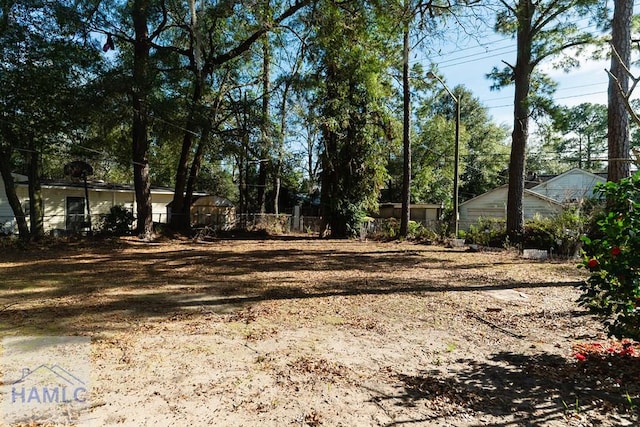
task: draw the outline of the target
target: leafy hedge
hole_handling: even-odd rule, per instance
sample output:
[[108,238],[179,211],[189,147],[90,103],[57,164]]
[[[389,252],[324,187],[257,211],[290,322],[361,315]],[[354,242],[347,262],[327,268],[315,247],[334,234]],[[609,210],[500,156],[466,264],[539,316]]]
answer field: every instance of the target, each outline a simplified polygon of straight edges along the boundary
[[109,213],[103,216],[99,225],[99,229],[101,234],[116,236],[121,236],[130,234],[134,220],[134,216],[132,212],[122,205],[116,205],[111,207]]
[[607,208],[596,218],[596,229],[583,238],[584,242],[583,260],[580,266],[589,270],[591,275],[581,288],[583,292],[579,301],[602,319],[610,335],[640,340],[640,172],[618,183],[609,182],[596,188],[608,199]]
[[[547,250],[552,254],[567,257],[577,256],[582,243],[580,237],[584,230],[587,219],[581,215],[577,209],[568,209],[557,215],[546,218],[538,217],[526,221],[522,238],[522,248]],[[494,218],[480,218],[476,223],[471,225],[465,235],[467,242],[484,246],[501,247],[510,245],[507,237],[505,220]]]

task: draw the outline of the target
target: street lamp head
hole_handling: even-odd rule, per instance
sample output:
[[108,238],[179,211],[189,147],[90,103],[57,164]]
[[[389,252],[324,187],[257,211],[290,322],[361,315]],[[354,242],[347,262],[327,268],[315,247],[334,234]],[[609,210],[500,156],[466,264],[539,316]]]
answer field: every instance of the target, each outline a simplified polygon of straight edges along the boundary
[[429,71],[427,74],[427,77],[431,79],[436,79],[437,77],[433,72]]

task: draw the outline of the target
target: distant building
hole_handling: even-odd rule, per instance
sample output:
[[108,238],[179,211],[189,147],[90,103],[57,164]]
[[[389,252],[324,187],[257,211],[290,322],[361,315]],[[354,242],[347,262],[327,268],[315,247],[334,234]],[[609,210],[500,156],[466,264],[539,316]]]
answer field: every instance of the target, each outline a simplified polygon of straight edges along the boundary
[[[89,222],[88,214],[90,209],[91,223],[95,227],[98,218],[108,213],[113,206],[120,205],[135,213],[135,191],[132,184],[111,184],[99,181],[91,181],[87,183],[89,206],[88,210],[85,195],[84,182],[42,180],[43,220],[45,232],[51,232],[55,230],[67,232],[76,232],[87,231]],[[192,221],[202,223],[213,214],[221,211],[228,212],[234,219],[235,211],[232,203],[226,199],[199,193],[192,207]],[[157,223],[167,223],[169,219],[167,207],[174,198],[173,188],[151,186],[151,197],[153,221]],[[16,220],[7,198],[3,181],[0,176],[0,232],[11,233],[17,230]],[[28,181],[26,176],[14,174],[17,195],[21,202],[25,215],[29,215]]]
[[[409,205],[410,213],[410,220],[425,224],[431,223],[439,220],[442,214],[443,207],[439,204],[413,203]],[[379,212],[376,216],[380,218],[394,218],[401,219],[402,209],[402,203],[381,203],[379,206]]]
[[[529,177],[527,187],[524,191],[523,202],[523,211],[525,219],[530,219],[536,216],[546,217],[561,213],[566,206],[584,201],[586,199],[595,197],[594,189],[597,184],[606,182],[606,179],[601,176],[576,168],[557,176]],[[481,218],[495,218],[506,219],[506,213],[508,185],[504,185],[460,204],[459,208],[460,228],[466,229]]]

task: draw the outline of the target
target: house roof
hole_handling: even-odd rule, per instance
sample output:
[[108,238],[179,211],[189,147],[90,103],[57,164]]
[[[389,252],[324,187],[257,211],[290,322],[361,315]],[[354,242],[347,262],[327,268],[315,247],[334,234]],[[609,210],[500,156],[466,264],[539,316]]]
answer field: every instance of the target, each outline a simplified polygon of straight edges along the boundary
[[606,180],[608,174],[605,172],[592,173],[576,167],[569,170],[560,174],[535,174],[527,176],[525,182],[525,189],[532,189],[538,186],[547,182],[555,180],[564,176],[571,173],[578,171],[582,173]]
[[[578,172],[591,177],[598,182],[604,182],[607,180],[599,174],[592,173],[578,168],[574,168],[559,175],[540,175],[535,177],[535,181],[531,180],[527,181],[528,184],[525,186],[524,193],[529,195],[554,204],[561,205],[561,203],[549,197],[543,195],[536,192],[535,189],[561,179],[570,174]],[[477,196],[462,203],[459,205],[463,205],[501,189],[508,187],[508,183],[495,188]]]
[[[441,208],[444,207],[440,204],[417,203],[416,203],[411,203],[410,206],[412,208]],[[379,204],[379,208],[391,207],[396,208],[400,208],[402,207],[402,203],[398,203],[386,202],[385,203],[381,203]]]
[[[135,187],[131,184],[118,184],[108,183],[101,181],[87,181],[87,188],[94,191],[125,192],[135,192]],[[78,181],[64,181],[44,179],[40,181],[43,188],[74,189],[84,189],[84,182]],[[174,194],[174,189],[168,187],[156,186],[151,186],[151,193],[156,194]],[[25,186],[28,185],[28,180],[24,179],[15,183]],[[200,195],[204,195],[204,193],[199,193]]]
[[219,207],[234,207],[235,205],[228,199],[220,196],[210,195],[201,195],[193,198],[192,205],[203,205]]
[[531,175],[528,175],[525,180],[525,189],[530,189],[540,184],[550,180],[554,178],[559,175],[553,174],[535,174]]
[[[553,199],[537,193],[533,191],[528,189],[524,189],[524,194],[530,196],[540,199],[551,204],[562,206],[561,203]],[[473,198],[461,203],[460,206],[470,203],[478,199],[483,198],[492,193],[503,189],[508,188],[508,184],[505,184],[498,187],[488,191],[484,193]]]
[[606,182],[606,179],[599,175],[577,168],[574,168],[561,174],[553,177],[540,183],[530,189],[535,191],[535,189],[543,185],[547,185],[554,182],[559,180],[571,174],[578,173],[585,175],[599,182]]

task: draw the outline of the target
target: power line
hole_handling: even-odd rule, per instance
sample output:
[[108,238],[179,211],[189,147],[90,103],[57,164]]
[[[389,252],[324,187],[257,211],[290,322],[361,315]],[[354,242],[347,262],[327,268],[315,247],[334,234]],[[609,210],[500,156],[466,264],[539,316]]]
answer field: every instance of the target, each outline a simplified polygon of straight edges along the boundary
[[[584,93],[577,95],[573,95],[561,97],[554,97],[554,100],[560,100],[573,99],[594,95],[606,94],[606,91],[599,91],[595,92]],[[513,107],[513,103],[508,104],[499,105],[491,106],[486,106],[485,104],[485,108],[490,109],[496,109],[500,108]]]
[[[470,54],[473,56],[481,55],[483,53],[491,53],[501,49],[504,49],[515,44],[513,36],[504,36],[495,38],[495,39],[488,42],[480,42],[476,45],[463,48],[457,48],[452,51],[444,53],[440,52],[431,56],[425,55],[419,58],[415,58],[409,62],[413,63],[434,58],[440,58],[475,49],[484,49],[484,51],[477,54]],[[577,31],[592,30],[597,30],[597,24],[590,24],[577,28]],[[570,24],[577,24],[584,21],[588,21],[590,17],[581,17],[577,19],[566,21]],[[439,64],[446,62],[450,62],[468,57],[470,55],[440,61]],[[495,47],[492,49],[487,49],[487,47],[495,46],[504,42],[508,43],[504,46]],[[634,8],[640,5],[640,1],[635,1],[633,5]],[[497,34],[494,30],[492,34],[497,35]],[[512,52],[516,52],[515,48]]]

